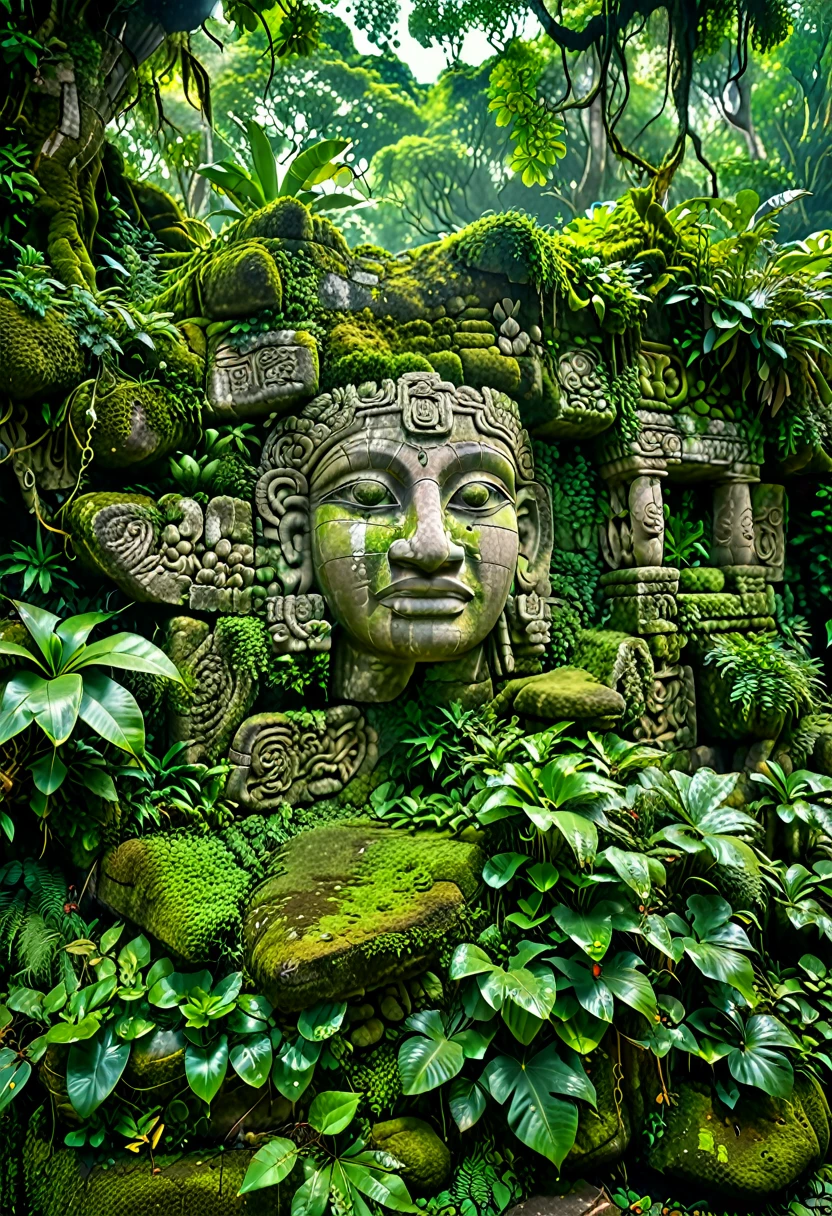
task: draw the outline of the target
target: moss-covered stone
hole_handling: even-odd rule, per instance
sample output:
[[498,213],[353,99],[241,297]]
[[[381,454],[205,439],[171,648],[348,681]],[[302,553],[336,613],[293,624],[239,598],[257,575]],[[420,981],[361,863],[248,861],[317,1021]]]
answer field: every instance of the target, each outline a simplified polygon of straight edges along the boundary
[[621,1087],[616,1081],[614,1060],[602,1045],[589,1055],[585,1061],[586,1071],[596,1090],[597,1106],[581,1104],[576,1139],[564,1162],[564,1171],[568,1174],[583,1174],[587,1171],[607,1169],[617,1163],[627,1150],[631,1137],[631,1118]]
[[427,358],[433,369],[441,375],[443,379],[452,383],[456,386],[461,386],[464,382],[464,373],[462,363],[458,354],[449,350],[441,350],[429,354]]
[[458,351],[463,370],[464,383],[476,388],[488,387],[515,396],[522,382],[517,358],[504,356],[499,352],[496,346],[489,346],[483,349],[466,349],[460,347]]
[[42,1114],[36,1118],[25,1143],[23,1161],[29,1216],[239,1216],[277,1216],[287,1211],[300,1179],[295,1173],[281,1185],[239,1197],[238,1192],[252,1158],[253,1151],[209,1149],[199,1152],[164,1154],[117,1160],[113,1165],[89,1165],[84,1156],[74,1149],[52,1148],[50,1122]]
[[96,387],[93,401],[94,385],[84,385],[74,397],[70,415],[74,434],[82,444],[90,444],[96,460],[102,467],[114,469],[146,464],[190,443],[194,436],[194,429],[175,396],[158,383],[129,380],[114,380]]
[[725,577],[722,569],[715,567],[688,567],[681,570],[679,576],[679,591],[686,593],[718,593],[723,591],[725,583]]
[[352,995],[409,970],[423,969],[435,956],[441,944],[461,933],[464,904],[477,888],[482,858],[478,844],[456,841],[428,831],[410,835],[362,822],[327,825],[294,838],[274,860],[264,882],[252,893],[246,914],[244,931],[247,965],[260,990],[281,1010],[296,1011],[327,997]]
[[232,244],[211,261],[201,277],[202,313],[214,321],[248,316],[264,308],[279,310],[283,301],[282,284],[274,259],[263,245],[255,241]]
[[183,960],[194,963],[216,961],[217,954],[234,949],[238,942],[241,925],[240,907],[252,883],[249,875],[237,865],[233,856],[218,838],[185,832],[174,832],[128,840],[103,857],[98,898],[118,915],[126,917],[150,933]]
[[412,1195],[418,1196],[435,1194],[441,1189],[450,1172],[451,1160],[450,1151],[431,1126],[422,1119],[411,1117],[401,1117],[374,1125],[371,1134],[373,1147],[391,1154],[402,1163],[401,1175],[405,1180]]
[[283,197],[276,200],[239,223],[233,235],[236,241],[247,240],[254,237],[292,239],[313,242],[315,234],[311,213],[304,204],[291,197]]
[[81,381],[85,372],[81,348],[72,330],[60,320],[56,312],[51,309],[42,319],[25,313],[10,299],[0,298],[0,391],[18,400],[27,400],[48,394],[67,392]]
[[828,1116],[813,1081],[800,1078],[790,1099],[776,1099],[752,1089],[742,1095],[733,1111],[726,1109],[708,1086],[682,1081],[677,1104],[668,1110],[663,1135],[648,1148],[647,1162],[655,1171],[701,1190],[708,1188],[724,1196],[749,1201],[762,1201],[780,1192],[822,1162],[829,1135]]
[[578,634],[572,658],[575,666],[587,671],[607,686],[622,694],[626,703],[626,721],[638,720],[645,712],[648,698],[652,689],[655,672],[652,656],[644,639],[613,630],[583,630]]
[[503,714],[514,712],[543,722],[554,722],[566,720],[580,721],[582,725],[612,725],[620,719],[626,710],[624,698],[617,692],[603,684],[587,671],[574,667],[561,667],[549,672],[509,681],[492,703],[496,711]]

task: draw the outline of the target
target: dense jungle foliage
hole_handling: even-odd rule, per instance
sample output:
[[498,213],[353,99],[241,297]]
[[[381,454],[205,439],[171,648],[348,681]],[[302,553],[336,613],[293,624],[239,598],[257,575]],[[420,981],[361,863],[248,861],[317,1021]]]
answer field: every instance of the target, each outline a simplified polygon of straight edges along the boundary
[[[0,344],[15,341],[11,314],[52,327],[51,394],[0,384],[0,589],[7,600],[0,626],[0,1197],[13,1216],[24,1216],[24,1142],[76,1150],[85,1172],[138,1160],[149,1178],[192,1151],[227,1165],[240,1196],[278,1188],[293,1216],[377,1216],[384,1211],[496,1216],[528,1196],[584,1176],[604,1185],[617,1209],[639,1213],[832,1213],[828,1092],[832,1070],[832,711],[827,690],[832,619],[832,180],[832,13],[824,2],[528,5],[415,0],[410,33],[446,57],[433,83],[419,82],[396,50],[396,5],[359,0],[341,15],[303,0],[195,5],[0,2]],[[324,232],[329,218],[367,259],[407,261],[427,241],[465,262],[504,220],[531,255],[539,297],[620,334],[657,306],[682,351],[684,384],[637,362],[612,390],[618,435],[633,436],[639,399],[678,400],[686,417],[740,424],[773,479],[805,472],[788,504],[785,579],[772,596],[774,628],[719,634],[705,656],[714,703],[737,734],[708,728],[701,767],[637,739],[647,689],[636,651],[616,732],[560,721],[535,730],[495,708],[436,707],[420,692],[367,713],[379,737],[380,766],[335,797],[247,818],[226,791],[228,760],[194,760],[168,736],[168,715],[189,688],[164,646],[167,609],[134,599],[81,564],[70,531],[72,504],[94,485],[113,493],[252,498],[266,425],[212,420],[184,344],[179,294],[245,219],[281,199],[294,199]],[[377,990],[282,1013],[253,984],[240,945],[242,899],[282,850],[312,827],[360,821],[401,830],[408,842],[429,828],[482,849],[484,865],[458,932],[425,967]],[[597,537],[617,512],[588,443],[535,438],[535,466],[554,503],[553,623],[545,667],[605,665],[591,638],[609,623]],[[179,875],[171,896],[184,923],[223,922],[208,968],[191,969],[153,936],[114,918],[95,897],[104,854],[131,839],[147,840]],[[274,655],[263,620],[254,613],[216,626],[233,664],[256,684],[259,708],[311,723],[328,706],[328,654]],[[125,380],[166,406],[176,437],[162,459],[133,468],[110,459],[93,426]],[[284,303],[222,324],[231,344],[301,323],[322,345],[335,338],[302,264],[283,254]],[[47,135],[32,84],[71,54],[82,102],[70,161],[58,170],[32,150]],[[666,564],[712,573],[713,527],[702,486],[666,488]],[[184,11],[109,94],[95,28],[159,15]],[[748,1190],[724,1195],[720,1171],[739,1138],[735,1110],[769,1128],[771,1161],[748,1163]],[[669,1184],[664,1165],[684,1140],[686,1102],[714,1124],[690,1144],[712,1160],[712,1172]],[[495,54],[473,67],[461,58],[466,31],[484,34]],[[19,454],[31,446],[63,477],[39,481]],[[798,1183],[777,1187],[777,1161],[801,1157]],[[775,1198],[753,1198],[759,1168]],[[334,355],[323,372],[341,386]]]

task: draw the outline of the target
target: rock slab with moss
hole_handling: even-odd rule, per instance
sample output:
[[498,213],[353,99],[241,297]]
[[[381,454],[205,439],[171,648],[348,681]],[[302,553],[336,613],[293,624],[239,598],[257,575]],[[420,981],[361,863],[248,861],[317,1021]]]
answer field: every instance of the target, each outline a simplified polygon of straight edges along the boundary
[[477,889],[483,858],[478,843],[451,839],[427,830],[412,836],[363,821],[322,827],[296,837],[275,858],[263,883],[252,894],[245,917],[244,936],[248,967],[258,987],[276,1007],[288,1012],[300,1010],[322,999],[349,996],[430,964],[442,946],[465,934],[465,905]]

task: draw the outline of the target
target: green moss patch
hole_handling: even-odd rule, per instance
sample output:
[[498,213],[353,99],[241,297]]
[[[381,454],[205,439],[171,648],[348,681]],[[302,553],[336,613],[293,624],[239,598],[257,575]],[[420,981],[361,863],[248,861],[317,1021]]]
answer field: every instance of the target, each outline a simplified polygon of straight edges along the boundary
[[327,825],[294,838],[275,859],[264,882],[253,892],[246,915],[244,932],[247,964],[258,986],[278,1008],[294,1012],[324,998],[351,995],[432,960],[442,944],[462,932],[464,903],[477,889],[482,858],[478,846],[425,831],[411,836],[363,822]]

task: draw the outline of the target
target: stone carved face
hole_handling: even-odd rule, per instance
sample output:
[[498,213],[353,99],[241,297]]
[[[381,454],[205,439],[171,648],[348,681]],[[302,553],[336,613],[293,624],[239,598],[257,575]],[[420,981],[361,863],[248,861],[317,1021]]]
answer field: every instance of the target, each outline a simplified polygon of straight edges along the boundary
[[[263,462],[271,465],[258,484],[258,505],[285,557],[285,590],[304,591],[314,582],[353,649],[381,671],[384,665],[456,661],[482,644],[499,621],[514,583],[518,592],[549,591],[545,584],[551,545],[551,524],[546,493],[532,479],[530,446],[509,400],[444,383],[435,375],[409,374],[372,396],[344,400],[340,413],[330,409],[318,447],[283,422],[279,437],[267,444]],[[366,698],[384,700],[377,675]],[[283,467],[289,454],[296,469]]]

